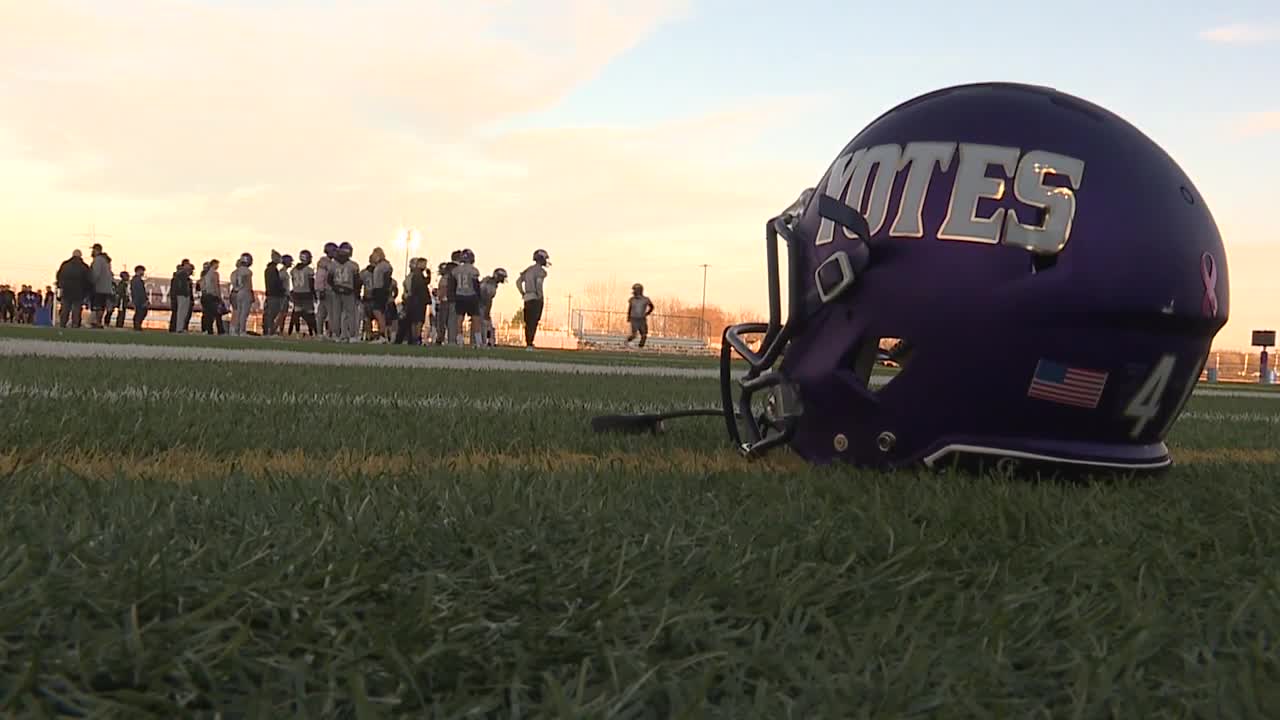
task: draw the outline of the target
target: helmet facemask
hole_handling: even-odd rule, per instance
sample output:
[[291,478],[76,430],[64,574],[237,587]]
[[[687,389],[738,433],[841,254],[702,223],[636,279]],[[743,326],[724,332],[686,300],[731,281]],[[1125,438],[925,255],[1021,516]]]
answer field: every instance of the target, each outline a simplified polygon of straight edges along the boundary
[[[799,333],[812,316],[847,295],[869,263],[869,228],[863,215],[839,201],[809,188],[789,207],[766,223],[766,246],[769,304],[769,323],[743,323],[726,327],[722,337],[720,376],[722,412],[731,441],[745,457],[758,457],[793,438],[803,409],[798,388],[779,370],[773,369],[792,337]],[[818,216],[843,226],[856,244],[852,254],[843,250],[834,252],[817,266],[810,281],[807,271],[805,239],[796,230],[815,199]],[[782,321],[778,237],[787,243],[788,302],[786,320]],[[750,369],[737,381],[732,378],[732,351],[747,361]],[[753,397],[760,391],[769,392],[759,415],[753,411]],[[762,335],[758,351],[752,350],[744,335]],[[740,390],[735,404],[732,385],[736,382]]]

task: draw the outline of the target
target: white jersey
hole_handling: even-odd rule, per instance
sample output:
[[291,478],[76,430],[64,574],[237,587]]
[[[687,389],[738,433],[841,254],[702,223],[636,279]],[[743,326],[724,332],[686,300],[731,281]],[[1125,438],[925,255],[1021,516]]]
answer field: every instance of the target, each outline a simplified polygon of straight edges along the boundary
[[517,289],[521,292],[523,301],[540,300],[544,299],[543,285],[547,272],[544,267],[535,263],[524,270],[517,279],[516,284]]
[[314,278],[314,286],[317,292],[322,292],[327,290],[331,286],[328,280],[334,261],[327,256],[322,256],[316,263]]
[[464,262],[458,265],[453,271],[455,282],[455,292],[458,297],[474,297],[477,293],[479,278],[479,272],[473,264]]
[[220,279],[218,271],[210,268],[201,278],[200,282],[202,295],[220,296]]
[[480,306],[482,313],[487,316],[498,291],[498,282],[491,276],[483,279],[480,283]]
[[328,276],[328,283],[330,288],[343,291],[348,294],[354,291],[355,285],[359,271],[357,264],[353,261],[339,262],[335,260],[330,265]]
[[304,294],[312,292],[314,286],[315,270],[308,265],[297,265],[289,271],[291,291]]
[[637,320],[645,318],[652,311],[653,306],[650,300],[645,295],[633,296],[628,301],[628,317],[632,320]]
[[251,268],[244,266],[238,266],[231,274],[230,279],[232,292],[245,291],[252,292],[252,280],[253,274]]

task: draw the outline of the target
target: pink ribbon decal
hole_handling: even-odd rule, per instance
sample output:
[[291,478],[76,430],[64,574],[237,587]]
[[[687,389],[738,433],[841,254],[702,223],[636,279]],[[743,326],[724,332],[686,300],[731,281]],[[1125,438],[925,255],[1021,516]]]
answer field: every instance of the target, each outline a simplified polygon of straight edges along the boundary
[[1201,274],[1204,287],[1204,294],[1202,304],[1202,312],[1206,317],[1213,318],[1217,316],[1219,304],[1217,294],[1218,275],[1215,261],[1210,253],[1206,252],[1202,255],[1201,264]]

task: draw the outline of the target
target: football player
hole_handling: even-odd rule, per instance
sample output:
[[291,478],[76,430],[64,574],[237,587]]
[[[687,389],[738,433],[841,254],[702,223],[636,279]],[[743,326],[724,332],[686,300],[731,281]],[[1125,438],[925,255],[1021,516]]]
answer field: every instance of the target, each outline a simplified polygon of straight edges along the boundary
[[638,348],[645,348],[649,331],[647,319],[654,311],[654,305],[644,294],[643,284],[637,283],[632,286],[632,295],[628,300],[627,314],[630,326],[630,333],[626,340],[626,344],[630,345],[638,334],[639,338]]

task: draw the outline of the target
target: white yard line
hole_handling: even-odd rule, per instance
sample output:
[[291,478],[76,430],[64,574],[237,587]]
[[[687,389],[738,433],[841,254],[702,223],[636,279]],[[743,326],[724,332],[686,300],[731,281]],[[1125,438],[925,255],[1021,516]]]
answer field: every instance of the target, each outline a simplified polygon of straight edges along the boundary
[[1193,392],[1193,396],[1209,397],[1250,398],[1257,399],[1280,400],[1280,391],[1254,390],[1236,390],[1207,387],[1202,384]]
[[[596,375],[709,379],[718,378],[718,368],[684,368],[656,365],[614,365],[591,363],[501,359],[490,357],[479,351],[472,357],[433,357],[427,351],[422,355],[392,355],[328,352],[307,352],[273,349],[253,349],[55,341],[8,338],[0,340],[0,356],[34,356],[38,357],[205,361],[326,366],[477,370]],[[1193,393],[1198,397],[1220,397],[1280,400],[1280,392],[1263,390],[1230,389],[1200,385]],[[877,386],[888,382],[892,375],[872,375],[871,384]],[[744,371],[736,370],[734,376],[741,376]]]
[[1212,424],[1257,424],[1280,425],[1280,414],[1271,414],[1256,412],[1223,412],[1188,410],[1179,415],[1179,420],[1186,420],[1206,422]]
[[251,349],[131,344],[67,342],[21,339],[0,339],[0,356],[35,356],[42,357],[204,361],[329,366],[511,371],[545,373],[688,378],[718,378],[718,369],[683,368],[655,365],[618,365],[530,360],[512,360],[487,357],[483,351],[477,351],[474,357],[434,357],[427,350],[421,355],[390,355],[332,352],[307,352],[272,349]]

